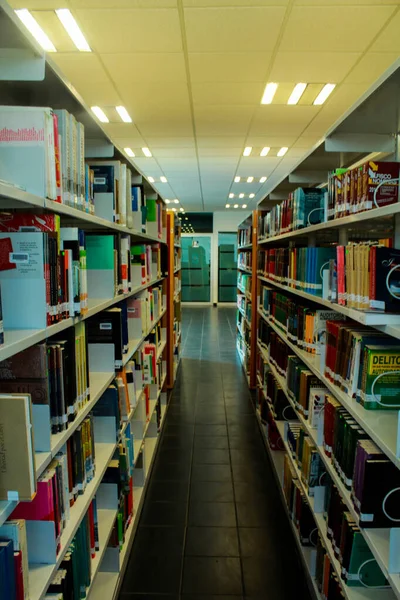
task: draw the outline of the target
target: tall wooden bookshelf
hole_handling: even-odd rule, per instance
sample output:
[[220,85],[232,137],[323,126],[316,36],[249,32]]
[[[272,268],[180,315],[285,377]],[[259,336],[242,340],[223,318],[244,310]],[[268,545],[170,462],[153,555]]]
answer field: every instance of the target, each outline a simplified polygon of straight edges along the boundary
[[238,245],[237,318],[236,327],[237,349],[250,389],[256,388],[256,336],[252,333],[256,331],[257,315],[255,302],[257,287],[256,267],[257,263],[257,211],[253,211],[238,227]]
[[168,340],[167,344],[168,360],[168,376],[167,380],[169,389],[173,387],[176,377],[180,362],[181,354],[182,325],[181,308],[182,279],[181,268],[182,253],[181,242],[181,222],[179,217],[175,212],[168,210],[167,215],[168,257],[168,296],[167,300],[168,308]]
[[[40,479],[92,411],[121,374],[121,368],[127,365],[149,340],[157,340],[154,357],[152,377],[139,388],[129,414],[121,416],[121,424],[110,417],[95,416],[93,430],[96,468],[93,477],[71,507],[56,550],[53,530],[47,528],[33,544],[28,530],[29,564],[27,596],[32,600],[38,600],[44,597],[89,509],[96,496],[98,515],[98,548],[91,562],[90,584],[86,589],[86,596],[93,600],[117,597],[137,527],[167,407],[167,381],[170,357],[167,345],[167,331],[169,323],[168,288],[176,275],[180,279],[179,271],[167,270],[167,221],[165,204],[121,149],[113,144],[100,124],[94,121],[89,109],[53,67],[52,63],[22,30],[14,11],[3,9],[0,13],[1,27],[8,30],[8,43],[20,48],[21,40],[29,52],[24,51],[19,74],[24,74],[28,53],[34,61],[43,60],[45,64],[45,79],[39,83],[28,80],[23,83],[27,101],[32,97],[36,106],[54,106],[67,109],[87,130],[86,157],[110,156],[126,165],[132,171],[132,181],[153,204],[156,217],[148,220],[133,228],[23,190],[12,182],[0,181],[0,211],[6,210],[18,215],[27,211],[32,215],[59,216],[61,227],[76,227],[86,233],[113,234],[115,243],[122,236],[128,236],[128,247],[146,245],[160,252],[156,264],[150,248],[147,263],[157,270],[156,276],[141,284],[135,284],[127,291],[100,297],[88,289],[88,311],[81,316],[65,318],[43,328],[23,329],[4,327],[4,343],[0,347],[0,361],[12,358],[19,353],[58,334],[65,335],[73,328],[95,321],[103,311],[116,308],[123,301],[141,298],[152,289],[158,289],[149,300],[149,320],[141,321],[142,331],[138,336],[127,339],[125,351],[118,366],[113,353],[103,348],[88,348],[88,387],[91,398],[84,402],[66,429],[54,435],[40,416],[35,417],[33,424],[34,438],[48,449],[35,449],[32,467],[36,481]],[[119,544],[110,541],[115,534],[120,499],[116,485],[104,483],[104,478],[114,459],[119,456],[119,447],[129,430],[131,434],[130,441],[131,480],[133,491],[133,505]],[[17,492],[10,490],[8,497],[0,500],[0,528],[19,504]],[[0,66],[0,91],[5,86],[7,105],[20,104],[18,85],[15,89],[18,97],[12,98],[12,88],[5,79]],[[117,244],[111,262],[116,267]],[[42,559],[44,548],[48,558]]]
[[[386,527],[376,528],[360,524],[360,513],[352,497],[349,481],[345,482],[337,446],[333,446],[332,457],[326,449],[324,426],[327,409],[322,410],[316,421],[302,407],[301,388],[291,389],[291,381],[276,359],[276,350],[271,350],[271,339],[277,340],[290,356],[326,390],[322,395],[322,403],[329,397],[338,402],[338,409],[343,419],[376,444],[384,460],[392,463],[393,472],[400,467],[400,410],[367,410],[339,384],[326,375],[324,346],[312,352],[301,346],[281,314],[286,300],[311,310],[333,311],[354,329],[366,327],[367,331],[387,334],[389,340],[400,339],[400,314],[356,309],[302,289],[293,280],[293,271],[276,276],[274,270],[270,272],[262,253],[267,249],[295,249],[301,247],[311,248],[326,245],[346,247],[349,242],[392,238],[394,248],[399,248],[399,227],[400,197],[395,203],[336,218],[323,218],[322,222],[295,229],[284,221],[284,231],[276,230],[276,221],[272,220],[274,229],[272,233],[264,230],[264,219],[272,208],[269,199],[259,205],[257,250],[260,262],[251,275],[257,279],[257,323],[252,331],[256,340],[257,416],[274,469],[276,479],[301,557],[309,577],[309,587],[315,598],[325,597],[321,590],[320,577],[315,569],[316,551],[313,545],[302,545],[294,517],[294,508],[287,503],[288,478],[294,480],[307,509],[311,512],[319,542],[344,598],[348,600],[375,600],[400,598],[400,532],[398,519]],[[331,168],[358,169],[367,161],[379,162],[398,161],[397,146],[389,144],[383,152],[370,134],[376,127],[373,115],[387,102],[393,102],[393,90],[399,88],[400,74],[398,70],[393,76],[331,132],[323,144],[297,166],[293,181],[318,184],[318,189],[329,187],[327,172],[321,171],[319,164],[331,164]],[[360,529],[369,564],[378,565],[387,583],[374,588],[361,583],[354,587],[347,585],[343,575],[342,557],[333,546],[332,535],[328,530],[326,512],[329,508],[327,481],[331,484],[349,517]],[[325,475],[311,492],[301,461],[305,459],[293,447],[292,434],[299,426],[313,449]],[[386,124],[397,136],[398,128],[388,118]],[[383,501],[382,507],[388,497],[400,493],[397,484]],[[330,145],[334,139],[338,141],[335,147],[341,154],[332,154]],[[281,184],[287,193],[291,176]],[[353,580],[363,576],[361,565]],[[274,293],[281,294],[278,301],[270,299]],[[274,192],[284,198],[278,185]],[[358,134],[341,134],[355,130]],[[395,397],[400,399],[400,386]],[[356,145],[362,137],[364,143]]]

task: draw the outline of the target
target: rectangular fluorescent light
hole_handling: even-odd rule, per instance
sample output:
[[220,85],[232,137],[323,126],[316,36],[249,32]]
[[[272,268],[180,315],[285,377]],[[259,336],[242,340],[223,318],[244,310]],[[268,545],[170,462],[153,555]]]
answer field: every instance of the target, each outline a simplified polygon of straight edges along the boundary
[[305,90],[307,86],[307,83],[299,83],[297,84],[296,84],[288,100],[288,105],[296,105],[299,101]]
[[153,183],[155,182],[154,178],[150,176],[148,178],[148,182]]
[[91,49],[83,34],[69,9],[59,9],[55,11],[59,19],[73,42],[78,49],[83,52],[91,52]]
[[150,151],[148,147],[146,147],[142,148],[142,150],[143,154],[147,157],[152,157],[152,153]]
[[252,183],[254,179],[254,178],[253,176],[249,176],[247,179],[248,184],[249,183]]
[[121,106],[116,106],[116,110],[121,118],[122,121],[126,123],[132,123],[132,120],[125,107]]
[[244,193],[240,193],[242,194],[239,194],[239,198],[244,198]]
[[225,206],[226,208],[230,208],[230,204],[226,204]]
[[247,204],[243,204],[242,207],[243,209],[247,208]]
[[234,194],[232,193],[230,193],[229,196],[229,198],[234,198]]
[[288,150],[288,147],[283,147],[278,151],[277,156],[280,157],[284,156]]
[[321,105],[325,102],[336,86],[335,84],[326,84],[322,89],[315,100],[313,104],[316,105]]
[[22,9],[14,11],[28,30],[44,50],[48,52],[57,52],[55,47],[49,38],[31,14],[28,9]]
[[167,178],[164,176],[160,176],[160,181],[163,183],[167,183]]
[[108,118],[100,107],[96,106],[92,106],[91,109],[92,111],[100,121],[100,122],[105,123],[109,123],[109,119]]
[[234,179],[235,184],[236,183],[240,182],[240,176],[236,176]]
[[243,152],[243,156],[250,156],[250,155],[252,151],[252,147],[245,147],[245,148]]
[[261,177],[259,181],[260,183],[264,183],[267,179],[268,178],[264,176],[262,177]]
[[250,200],[251,199],[255,197],[255,195],[256,194],[252,193],[250,194],[249,195]]
[[260,156],[265,157],[263,156],[267,156],[270,150],[270,147],[266,147],[262,148],[262,149],[260,153]]
[[135,157],[135,155],[131,148],[127,147],[128,148],[124,148],[124,152],[128,155],[127,156],[131,157]]
[[261,104],[265,105],[267,104],[271,104],[278,86],[278,85],[279,84],[270,82],[266,85],[263,96],[261,100]]

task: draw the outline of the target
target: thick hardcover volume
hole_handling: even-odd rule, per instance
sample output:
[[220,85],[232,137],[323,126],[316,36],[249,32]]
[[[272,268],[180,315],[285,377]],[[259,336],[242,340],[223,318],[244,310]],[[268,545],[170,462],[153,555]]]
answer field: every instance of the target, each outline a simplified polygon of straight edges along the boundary
[[116,368],[122,368],[122,362],[123,349],[122,338],[121,308],[111,308],[97,314],[95,318],[88,321],[88,344],[102,343],[111,344],[114,346],[115,354],[115,364]]
[[15,573],[13,542],[10,540],[0,540],[0,575],[2,576],[0,582],[0,598],[3,600],[17,600],[17,595]]
[[33,442],[33,433],[31,407],[31,400],[29,395],[8,394],[0,394],[0,500],[31,500],[36,492],[35,463],[35,456]]

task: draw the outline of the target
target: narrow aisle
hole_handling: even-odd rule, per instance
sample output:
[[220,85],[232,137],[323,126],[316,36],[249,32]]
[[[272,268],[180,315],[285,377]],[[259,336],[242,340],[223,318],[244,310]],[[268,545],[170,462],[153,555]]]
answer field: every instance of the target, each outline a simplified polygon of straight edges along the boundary
[[183,356],[178,378],[173,391],[163,434],[121,592],[120,600],[161,597],[168,599],[210,598],[214,596],[257,598],[269,600],[309,600],[302,568],[282,505],[251,403],[251,396],[235,348],[235,308],[204,308],[183,309]]

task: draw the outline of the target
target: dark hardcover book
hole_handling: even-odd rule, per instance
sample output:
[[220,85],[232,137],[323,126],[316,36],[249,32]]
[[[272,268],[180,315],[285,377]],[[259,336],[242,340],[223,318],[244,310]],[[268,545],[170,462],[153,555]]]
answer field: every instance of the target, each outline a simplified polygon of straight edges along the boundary
[[49,341],[58,345],[62,351],[63,388],[67,414],[69,421],[73,421],[76,415],[77,389],[75,355],[75,327],[70,327],[56,336],[53,336]]
[[93,318],[88,320],[87,337],[88,344],[102,343],[100,344],[113,344],[115,351],[115,364],[116,368],[122,368],[122,312],[120,308],[113,308],[100,312]]
[[0,540],[0,573],[2,576],[0,588],[0,596],[1,600],[16,600],[15,570],[14,563],[14,555],[13,542],[10,540]]
[[94,173],[93,193],[105,193],[109,192],[114,193],[115,187],[114,166],[110,165],[98,164],[92,164],[91,167]]

